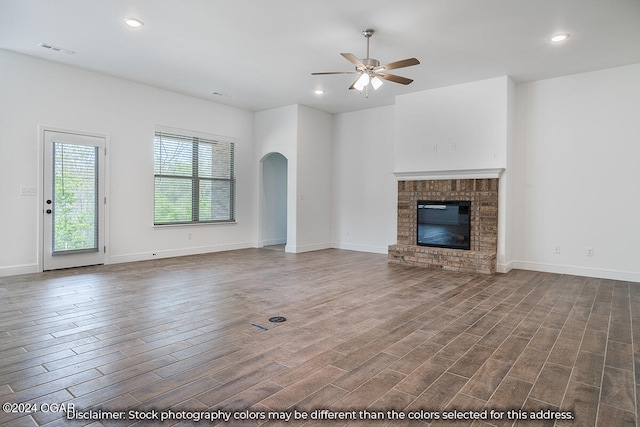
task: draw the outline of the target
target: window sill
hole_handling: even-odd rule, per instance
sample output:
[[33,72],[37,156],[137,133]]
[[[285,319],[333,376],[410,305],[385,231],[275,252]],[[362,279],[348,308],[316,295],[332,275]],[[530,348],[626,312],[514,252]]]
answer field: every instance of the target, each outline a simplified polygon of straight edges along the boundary
[[157,229],[182,228],[200,227],[215,226],[222,226],[229,225],[233,226],[237,225],[237,221],[229,221],[227,222],[218,222],[196,223],[169,224],[156,225],[156,224],[152,225],[152,228]]

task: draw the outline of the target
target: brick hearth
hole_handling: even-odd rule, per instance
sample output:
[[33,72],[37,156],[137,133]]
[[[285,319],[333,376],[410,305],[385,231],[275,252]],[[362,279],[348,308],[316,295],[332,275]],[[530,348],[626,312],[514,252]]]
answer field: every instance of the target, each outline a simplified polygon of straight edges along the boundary
[[[388,256],[389,262],[431,268],[439,268],[452,271],[494,274],[496,270],[498,226],[498,178],[488,178],[486,179],[460,179],[436,180],[398,181],[398,190],[397,244],[389,246]],[[471,223],[470,250],[463,250],[417,246],[417,200],[471,200],[470,224]]]

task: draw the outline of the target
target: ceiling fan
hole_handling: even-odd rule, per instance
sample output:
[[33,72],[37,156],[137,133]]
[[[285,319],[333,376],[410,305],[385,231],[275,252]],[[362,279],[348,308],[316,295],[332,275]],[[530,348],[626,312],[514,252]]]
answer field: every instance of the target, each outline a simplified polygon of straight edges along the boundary
[[355,71],[345,72],[322,72],[310,73],[314,75],[345,74],[359,74],[358,78],[348,89],[355,89],[361,92],[370,85],[376,90],[383,84],[382,79],[405,85],[409,84],[414,80],[388,73],[385,71],[416,65],[420,63],[416,58],[410,58],[390,63],[383,65],[376,59],[369,57],[369,44],[370,38],[374,33],[374,29],[366,29],[361,32],[367,40],[367,57],[363,59],[357,58],[354,54],[348,53],[340,53],[343,57],[355,65]]

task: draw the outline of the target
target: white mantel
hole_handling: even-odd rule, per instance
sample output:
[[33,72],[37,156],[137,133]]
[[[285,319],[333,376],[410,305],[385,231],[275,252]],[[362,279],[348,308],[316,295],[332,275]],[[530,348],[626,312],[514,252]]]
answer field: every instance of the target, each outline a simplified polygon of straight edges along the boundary
[[478,179],[499,178],[505,169],[503,168],[490,168],[486,169],[475,169],[453,170],[422,171],[402,172],[393,172],[398,181],[412,181],[435,180],[464,179]]

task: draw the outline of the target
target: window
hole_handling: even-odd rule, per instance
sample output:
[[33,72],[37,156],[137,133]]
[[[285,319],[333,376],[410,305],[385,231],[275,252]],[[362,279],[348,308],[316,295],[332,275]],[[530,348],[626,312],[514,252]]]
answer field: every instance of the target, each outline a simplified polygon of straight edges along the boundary
[[204,137],[156,131],[154,141],[154,164],[155,188],[154,225],[230,222],[235,221],[235,194],[234,143],[209,136]]

